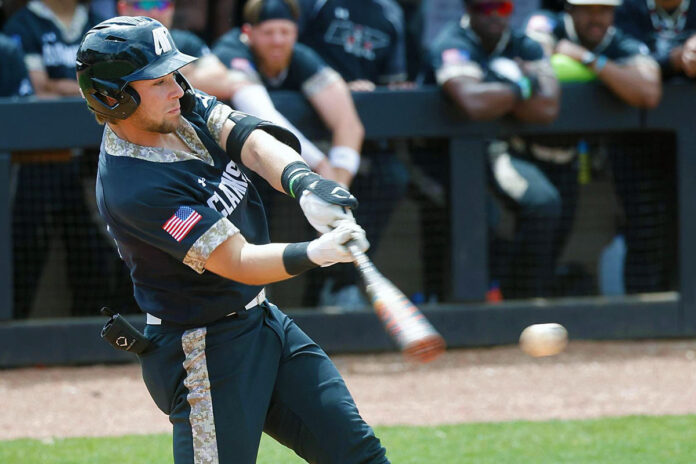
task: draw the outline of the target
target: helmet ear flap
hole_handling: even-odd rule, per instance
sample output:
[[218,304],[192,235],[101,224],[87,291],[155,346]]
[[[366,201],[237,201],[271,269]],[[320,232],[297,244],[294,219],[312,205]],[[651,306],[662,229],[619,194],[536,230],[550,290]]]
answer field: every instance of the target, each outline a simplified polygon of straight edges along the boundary
[[195,104],[195,95],[194,91],[192,87],[186,78],[182,75],[180,71],[173,72],[175,80],[182,89],[184,91],[184,95],[180,99],[180,106],[182,114],[186,114],[191,112],[194,108]]
[[84,95],[89,107],[96,113],[107,117],[119,119],[125,119],[131,115],[137,108],[140,103],[140,98],[137,91],[127,84],[122,88],[112,82],[95,78],[91,78],[91,87],[92,91]]

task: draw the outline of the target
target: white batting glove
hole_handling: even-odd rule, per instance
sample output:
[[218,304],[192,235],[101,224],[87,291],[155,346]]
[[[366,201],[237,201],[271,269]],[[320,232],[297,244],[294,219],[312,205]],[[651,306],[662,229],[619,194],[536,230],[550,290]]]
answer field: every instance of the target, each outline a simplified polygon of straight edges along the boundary
[[343,262],[353,262],[353,256],[345,245],[350,242],[356,246],[364,253],[369,247],[369,243],[366,238],[365,231],[351,219],[338,222],[336,228],[322,235],[318,238],[310,242],[307,249],[307,255],[311,261],[323,267],[329,266],[336,263]]
[[341,221],[356,223],[351,210],[345,207],[327,202],[309,190],[305,190],[302,194],[299,201],[301,208],[309,223],[318,231],[324,235],[333,229],[333,225]]

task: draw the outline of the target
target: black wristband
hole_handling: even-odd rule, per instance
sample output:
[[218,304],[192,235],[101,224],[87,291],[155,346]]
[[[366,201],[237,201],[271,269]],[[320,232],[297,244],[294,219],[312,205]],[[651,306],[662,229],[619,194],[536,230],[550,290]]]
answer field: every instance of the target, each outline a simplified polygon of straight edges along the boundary
[[287,245],[283,252],[282,257],[286,272],[291,275],[296,275],[317,267],[318,265],[310,260],[307,253],[307,249],[310,242],[302,242],[298,243],[291,243]]
[[299,196],[306,186],[308,182],[298,182],[307,176],[312,176],[305,180],[319,178],[318,174],[313,173],[306,163],[300,161],[296,161],[287,165],[284,169],[281,175],[281,184],[284,191],[293,198],[299,198]]

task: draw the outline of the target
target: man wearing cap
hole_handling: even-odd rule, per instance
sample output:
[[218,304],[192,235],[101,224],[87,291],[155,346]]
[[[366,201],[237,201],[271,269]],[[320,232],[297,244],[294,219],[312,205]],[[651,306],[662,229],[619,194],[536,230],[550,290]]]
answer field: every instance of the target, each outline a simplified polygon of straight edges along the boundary
[[[181,69],[182,73],[193,86],[198,89],[222,99],[228,99],[232,96],[230,78],[226,68],[210,50],[203,40],[190,31],[179,29],[170,29],[170,33],[180,51],[184,53],[199,59]],[[146,16],[158,20],[167,28],[171,28],[175,11],[175,2],[171,0],[119,0],[117,4],[118,14],[122,16]]]
[[544,45],[545,51],[570,58],[588,69],[619,98],[631,106],[646,108],[655,107],[659,102],[661,95],[660,70],[655,61],[650,56],[646,45],[629,37],[613,25],[614,9],[621,4],[621,0],[567,0],[566,12],[560,14],[538,13],[529,18],[526,28],[526,33]]
[[[244,7],[244,23],[241,29],[235,29],[222,36],[213,46],[213,51],[230,70],[233,77],[231,86],[232,102],[235,108],[279,124],[291,130],[301,140],[303,157],[313,170],[326,177],[346,185],[350,185],[360,163],[359,151],[362,145],[364,129],[359,119],[345,81],[307,46],[297,43],[297,23],[299,8],[295,0],[250,0]],[[310,141],[281,114],[277,111],[266,90],[289,90],[302,92],[332,133],[332,146],[327,156]]]
[[[551,59],[559,78],[564,81],[573,81],[578,69],[583,71],[586,78],[599,81],[626,104],[641,108],[652,108],[658,104],[661,96],[661,83],[660,66],[650,55],[646,45],[627,35],[614,24],[614,11],[622,0],[568,0],[565,12],[560,14],[540,13],[530,17],[526,29],[527,33],[544,44],[546,50],[553,55]],[[652,153],[640,157],[633,147],[639,146],[640,134],[632,134],[626,139],[617,134],[599,141],[609,155],[617,194],[622,204],[625,222],[619,233],[625,237],[626,245],[624,276],[626,289],[629,293],[664,290],[665,261],[655,258],[665,244],[667,231],[661,221],[666,195],[661,173],[665,171],[663,158]],[[577,183],[563,185],[555,182],[562,194],[564,205],[570,209],[566,214],[572,214],[577,200]],[[534,147],[528,143],[527,149],[534,154]],[[544,140],[535,140],[534,143],[542,144]],[[651,146],[648,140],[643,146]]]
[[685,75],[692,78],[696,77],[696,5],[690,0],[626,0],[616,10],[616,25],[628,34],[647,44],[653,57],[659,64],[662,70],[663,79],[677,75]]

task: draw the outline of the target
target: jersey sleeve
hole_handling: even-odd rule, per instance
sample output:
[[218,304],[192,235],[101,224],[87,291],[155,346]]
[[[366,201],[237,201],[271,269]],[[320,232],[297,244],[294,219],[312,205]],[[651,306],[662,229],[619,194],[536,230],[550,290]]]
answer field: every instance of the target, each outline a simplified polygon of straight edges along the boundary
[[521,42],[519,53],[520,58],[525,61],[537,61],[543,59],[545,55],[541,44],[536,41],[528,36],[524,36]]
[[[199,273],[204,273],[206,261],[215,249],[231,236],[240,230],[217,211],[205,205],[194,204],[184,191],[172,186],[165,188],[153,185],[136,189],[127,196],[109,196],[118,199],[107,204],[108,212],[117,226],[138,240],[171,256]],[[152,176],[160,180],[162,176]]]
[[232,76],[235,80],[252,82],[261,84],[262,80],[254,63],[253,57],[249,48],[239,38],[239,34],[237,30],[233,30],[224,35],[213,47],[212,51],[220,60],[224,65],[232,71]]
[[294,74],[298,76],[302,93],[308,98],[314,95],[341,78],[339,74],[331,68],[327,66],[317,53],[307,46],[297,43],[294,48],[291,64],[290,65]]
[[541,44],[547,54],[551,55],[559,39],[557,31],[562,27],[558,16],[550,12],[542,10],[534,13],[528,17],[522,29],[526,35],[537,42]]
[[475,59],[472,50],[468,48],[465,44],[452,44],[444,43],[430,49],[428,56],[429,63],[433,71],[436,82],[440,86],[452,79],[462,77],[466,77],[478,80],[483,79],[483,71],[481,66]]
[[650,53],[647,45],[637,40],[622,34],[618,37],[616,55],[616,61],[623,62],[631,61],[636,58],[644,57],[648,57]]

